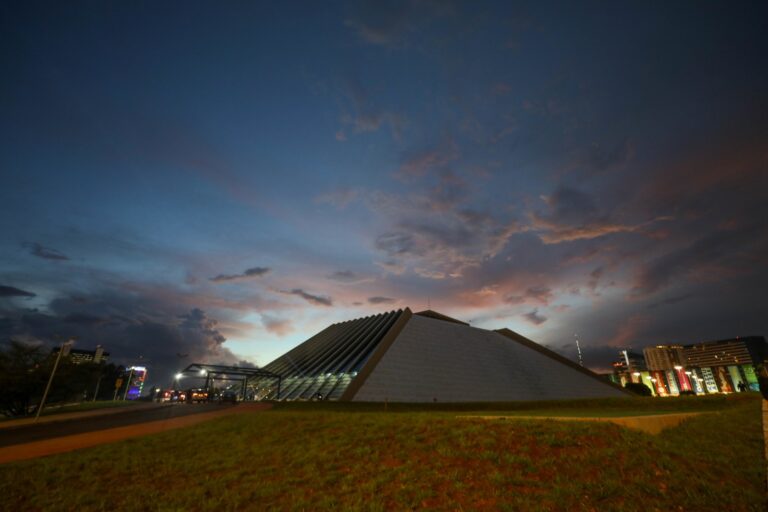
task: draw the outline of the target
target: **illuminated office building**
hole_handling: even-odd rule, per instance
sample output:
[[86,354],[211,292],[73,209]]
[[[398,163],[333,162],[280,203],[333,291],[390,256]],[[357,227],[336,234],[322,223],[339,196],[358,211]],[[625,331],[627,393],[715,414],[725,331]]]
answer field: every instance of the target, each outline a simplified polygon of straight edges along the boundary
[[763,364],[768,358],[768,344],[763,336],[750,336],[723,340],[683,345],[661,345],[643,349],[644,363],[648,371],[630,370],[621,362],[614,364],[614,380],[623,384],[631,379],[634,383],[639,381],[651,388],[654,394],[661,396],[687,394],[731,393],[750,390],[759,391],[755,365]]

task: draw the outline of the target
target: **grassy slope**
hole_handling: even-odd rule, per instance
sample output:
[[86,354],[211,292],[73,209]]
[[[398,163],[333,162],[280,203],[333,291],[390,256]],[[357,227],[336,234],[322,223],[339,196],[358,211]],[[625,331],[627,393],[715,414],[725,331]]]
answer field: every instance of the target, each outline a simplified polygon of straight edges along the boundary
[[[282,406],[271,412],[220,419],[189,429],[48,458],[0,466],[0,495],[7,510],[306,510],[329,509],[399,510],[415,508],[481,510],[733,510],[764,510],[765,465],[758,399],[713,402],[657,401],[664,410],[721,409],[720,413],[694,418],[655,437],[606,424],[541,421],[497,422],[457,420],[454,406],[420,412],[411,406],[389,406],[388,412],[359,412],[376,406],[301,404]],[[654,403],[633,401],[623,406],[632,410],[651,410]],[[485,409],[457,407],[463,412]],[[609,403],[605,409],[622,408]],[[492,410],[505,410],[497,403]]]

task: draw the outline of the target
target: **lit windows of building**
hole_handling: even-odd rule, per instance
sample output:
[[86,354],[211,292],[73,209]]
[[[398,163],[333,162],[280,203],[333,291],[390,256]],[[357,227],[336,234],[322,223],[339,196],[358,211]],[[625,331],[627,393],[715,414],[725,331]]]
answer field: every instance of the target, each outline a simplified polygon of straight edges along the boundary
[[[104,351],[102,345],[98,345],[94,351],[78,349],[72,349],[70,345],[65,344],[64,347],[63,357],[68,357],[71,362],[75,364],[88,363],[97,363],[106,362],[108,359],[110,354]],[[54,347],[52,350],[52,355],[57,355],[61,347]]]

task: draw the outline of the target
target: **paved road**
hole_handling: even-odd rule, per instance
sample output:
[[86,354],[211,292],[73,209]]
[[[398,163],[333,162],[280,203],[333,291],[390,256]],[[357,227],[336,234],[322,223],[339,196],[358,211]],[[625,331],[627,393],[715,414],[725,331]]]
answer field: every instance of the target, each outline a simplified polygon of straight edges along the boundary
[[171,404],[155,408],[132,411],[128,408],[118,413],[73,419],[57,422],[28,425],[0,429],[0,447],[32,442],[59,437],[139,424],[147,422],[167,420],[207,412],[219,411],[233,407],[240,407],[229,404]]

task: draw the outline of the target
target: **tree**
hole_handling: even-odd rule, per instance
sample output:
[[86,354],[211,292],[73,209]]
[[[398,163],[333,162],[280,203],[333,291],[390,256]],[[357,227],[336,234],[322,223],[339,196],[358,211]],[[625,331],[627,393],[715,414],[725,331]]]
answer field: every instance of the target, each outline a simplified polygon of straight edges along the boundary
[[[8,416],[22,416],[31,412],[39,403],[51,372],[56,356],[52,354],[42,345],[32,345],[10,340],[5,350],[0,350],[0,414]],[[93,363],[74,363],[68,357],[63,357],[60,362],[46,404],[76,402],[92,398],[100,379],[98,399],[113,399],[115,379],[124,373],[124,368],[113,364]]]
[[7,416],[19,416],[27,414],[34,402],[35,398],[39,399],[45,387],[49,371],[46,361],[49,357],[42,345],[31,345],[12,340],[8,344],[6,349],[0,351],[0,413]]
[[632,392],[641,396],[652,396],[652,392],[649,387],[641,383],[637,383],[627,382],[624,387],[628,390]]

